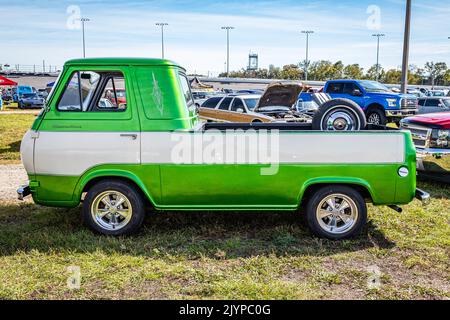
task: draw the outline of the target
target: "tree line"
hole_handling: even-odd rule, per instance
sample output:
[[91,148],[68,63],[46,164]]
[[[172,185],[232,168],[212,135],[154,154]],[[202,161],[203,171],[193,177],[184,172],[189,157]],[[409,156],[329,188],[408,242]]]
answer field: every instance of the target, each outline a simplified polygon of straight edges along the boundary
[[[380,64],[378,67],[378,78],[377,75],[377,65],[375,64],[366,71],[358,64],[343,65],[342,61],[333,62],[325,60],[321,60],[308,63],[308,80],[315,81],[324,81],[336,79],[358,79],[377,80],[383,83],[390,84],[397,84],[401,82],[401,70],[397,69],[393,69],[385,70]],[[450,85],[450,70],[445,62],[427,62],[422,68],[415,65],[410,65],[408,77],[408,83],[414,85]],[[305,68],[306,62],[296,64],[290,64],[286,65],[281,68],[270,65],[268,69],[260,69],[253,71],[244,69],[230,72],[229,77],[234,78],[251,78],[270,79],[303,80],[305,77]],[[225,77],[227,73],[221,73],[219,77]]]

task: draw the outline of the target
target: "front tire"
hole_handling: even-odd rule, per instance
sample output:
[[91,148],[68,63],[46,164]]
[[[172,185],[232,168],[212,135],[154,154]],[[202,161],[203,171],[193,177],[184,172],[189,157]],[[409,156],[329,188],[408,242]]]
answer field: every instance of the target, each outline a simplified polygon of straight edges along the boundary
[[114,236],[128,235],[136,232],[142,225],[145,215],[145,210],[143,198],[133,185],[124,181],[116,180],[104,180],[94,185],[88,192],[84,200],[82,212],[84,223],[92,230],[103,235]]
[[367,209],[365,201],[361,194],[354,189],[346,186],[335,185],[331,185],[319,189],[314,193],[308,202],[306,208],[306,217],[307,223],[312,233],[319,237],[334,240],[340,240],[354,237],[360,233],[367,220]]
[[367,114],[367,121],[369,124],[380,125],[386,125],[388,122],[388,120],[384,112],[379,109],[371,109],[373,110],[369,110]]

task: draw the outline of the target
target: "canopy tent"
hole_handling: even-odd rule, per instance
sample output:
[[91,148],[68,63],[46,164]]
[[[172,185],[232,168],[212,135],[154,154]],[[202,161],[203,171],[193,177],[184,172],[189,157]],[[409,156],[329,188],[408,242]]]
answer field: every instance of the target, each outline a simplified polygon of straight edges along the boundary
[[0,77],[0,86],[17,86],[18,84],[18,83],[11,80],[5,77],[1,76]]
[[196,77],[194,77],[190,82],[191,88],[194,89],[212,89],[213,87],[212,85],[208,85],[203,83]]

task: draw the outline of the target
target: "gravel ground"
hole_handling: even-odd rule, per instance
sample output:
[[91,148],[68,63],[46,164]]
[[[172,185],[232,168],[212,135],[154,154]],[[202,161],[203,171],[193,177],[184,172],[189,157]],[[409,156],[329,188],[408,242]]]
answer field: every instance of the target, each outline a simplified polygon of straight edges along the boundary
[[[26,172],[21,164],[15,164],[11,165],[0,165],[0,201],[13,201],[17,200],[17,195],[16,191],[19,186],[27,183],[28,179]],[[30,201],[31,197],[26,200]]]

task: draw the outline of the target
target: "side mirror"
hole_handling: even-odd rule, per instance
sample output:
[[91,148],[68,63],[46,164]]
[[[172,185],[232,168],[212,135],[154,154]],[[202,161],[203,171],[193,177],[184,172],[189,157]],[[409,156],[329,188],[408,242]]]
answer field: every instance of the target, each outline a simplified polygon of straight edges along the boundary
[[358,89],[354,89],[356,90],[353,90],[352,95],[355,96],[362,96],[362,92]]
[[235,111],[239,113],[244,113],[244,109],[243,108],[239,108]]

